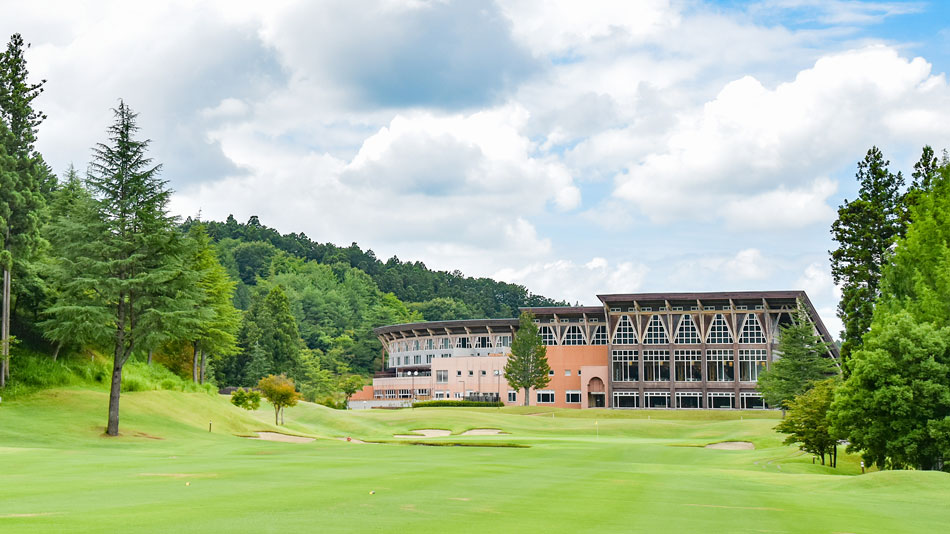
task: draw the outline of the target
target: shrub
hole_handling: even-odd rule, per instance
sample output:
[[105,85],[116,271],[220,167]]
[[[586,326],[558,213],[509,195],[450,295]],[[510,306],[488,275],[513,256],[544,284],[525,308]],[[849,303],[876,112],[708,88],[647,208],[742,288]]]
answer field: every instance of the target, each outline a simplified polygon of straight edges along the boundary
[[261,396],[259,392],[254,390],[245,391],[243,388],[240,388],[232,393],[231,403],[236,406],[248,410],[256,410],[259,408],[261,400]]
[[417,408],[434,407],[500,407],[504,406],[504,403],[500,401],[492,402],[483,402],[463,400],[433,400],[417,402],[412,405]]

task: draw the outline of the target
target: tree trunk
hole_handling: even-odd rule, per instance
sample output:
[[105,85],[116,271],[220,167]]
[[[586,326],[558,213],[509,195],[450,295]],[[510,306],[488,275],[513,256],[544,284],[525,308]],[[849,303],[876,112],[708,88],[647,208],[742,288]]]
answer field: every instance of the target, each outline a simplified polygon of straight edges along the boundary
[[118,436],[119,412],[119,404],[121,389],[121,382],[122,368],[125,362],[125,322],[126,318],[125,299],[125,295],[120,293],[117,309],[117,318],[113,369],[110,393],[108,418],[107,429],[106,433],[111,436]]
[[527,388],[524,388],[524,406],[529,406],[529,388],[525,387]]
[[63,343],[61,342],[62,341],[58,342],[54,351],[53,358],[52,356],[53,361],[57,361],[58,355],[62,347]]
[[2,290],[2,314],[0,314],[0,388],[5,387],[9,372],[10,319],[10,279],[11,275],[10,271],[5,268],[3,271]]
[[153,354],[153,350],[151,349],[148,350],[147,361],[147,365],[151,365],[152,364]]
[[284,423],[284,407],[281,407],[280,411],[280,415],[281,425],[285,424]]
[[279,414],[279,410],[280,410],[279,406],[275,404],[274,406],[275,410],[275,426],[279,426],[279,420],[278,418]]
[[833,447],[832,465],[833,469],[837,467],[837,449],[838,451],[837,443],[835,443]]
[[108,424],[106,433],[111,436],[118,436],[119,412],[119,405],[121,389],[121,383],[122,367],[116,359],[113,367],[111,387],[110,391]]
[[193,382],[197,384],[198,380],[199,348],[199,342],[195,341],[193,344],[193,364],[192,366]]
[[820,456],[821,460],[821,465],[825,466],[825,454],[823,451]]
[[206,358],[203,349],[200,353],[200,369],[199,380],[201,384],[205,384]]

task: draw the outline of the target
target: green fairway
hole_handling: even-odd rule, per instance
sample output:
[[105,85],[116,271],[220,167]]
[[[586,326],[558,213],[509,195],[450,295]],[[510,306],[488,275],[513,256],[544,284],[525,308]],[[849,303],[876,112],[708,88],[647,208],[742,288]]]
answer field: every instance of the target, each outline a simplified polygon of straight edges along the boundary
[[[201,393],[151,391],[122,394],[121,434],[118,438],[102,437],[108,399],[103,392],[80,388],[47,391],[0,405],[0,532],[648,532],[940,532],[950,520],[950,474],[927,472],[882,472],[860,475],[856,457],[841,456],[839,470],[813,465],[810,457],[782,444],[774,430],[778,412],[649,411],[556,411],[533,408],[477,409],[445,408],[343,412],[305,403],[287,410],[283,432],[319,438],[310,443],[286,443],[244,439],[256,430],[276,430],[268,405],[251,414],[233,407],[224,398]],[[398,440],[393,435],[417,429],[452,430],[452,436]],[[755,450],[712,450],[701,446],[719,441],[749,441]],[[458,436],[473,427],[499,429],[508,434],[489,436]],[[435,444],[523,445],[527,447],[413,446],[406,441]],[[385,443],[349,443],[338,439],[346,436]]]

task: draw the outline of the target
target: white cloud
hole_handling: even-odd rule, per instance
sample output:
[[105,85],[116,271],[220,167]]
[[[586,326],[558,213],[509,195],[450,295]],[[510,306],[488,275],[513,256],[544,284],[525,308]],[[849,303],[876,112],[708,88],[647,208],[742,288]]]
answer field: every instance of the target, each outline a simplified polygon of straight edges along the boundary
[[[861,153],[871,144],[896,143],[919,146],[936,135],[946,139],[950,132],[950,114],[946,105],[950,94],[944,77],[931,75],[929,64],[921,58],[906,60],[890,47],[875,46],[824,57],[789,81],[769,90],[750,75],[727,84],[714,99],[695,111],[682,115],[662,151],[650,153],[632,162],[616,179],[615,195],[659,223],[670,219],[670,213],[694,213],[706,219],[746,217],[747,213],[732,211],[758,205],[753,214],[767,208],[780,216],[759,219],[759,228],[791,227],[830,222],[833,213],[827,203],[836,186],[822,174]],[[894,126],[907,123],[908,114],[931,129],[923,131]]]
[[578,264],[571,260],[561,259],[551,261],[530,263],[519,268],[508,267],[495,272],[494,279],[525,285],[531,292],[588,305],[598,305],[597,294],[617,292],[631,292],[639,290],[648,271],[645,265],[633,262],[621,262],[613,264],[603,257],[595,257],[586,263]]

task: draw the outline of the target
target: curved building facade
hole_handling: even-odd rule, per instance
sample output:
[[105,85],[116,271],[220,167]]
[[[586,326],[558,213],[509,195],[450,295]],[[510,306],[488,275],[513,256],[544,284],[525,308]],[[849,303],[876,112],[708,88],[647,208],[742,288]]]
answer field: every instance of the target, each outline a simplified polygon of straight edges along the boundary
[[[580,408],[766,408],[756,388],[758,376],[781,356],[775,351],[780,326],[791,323],[797,301],[803,301],[819,333],[832,348],[834,342],[804,291],[763,291],[757,292],[651,293],[597,295],[601,306],[521,308],[533,313],[545,346],[551,371],[549,386],[528,392],[529,405]],[[374,329],[385,350],[386,369],[374,378],[372,390],[355,399],[365,405],[410,403],[415,400],[476,398],[500,400],[510,405],[524,404],[524,390],[514,391],[506,383],[503,370],[519,320],[514,318],[427,322],[385,326]]]

